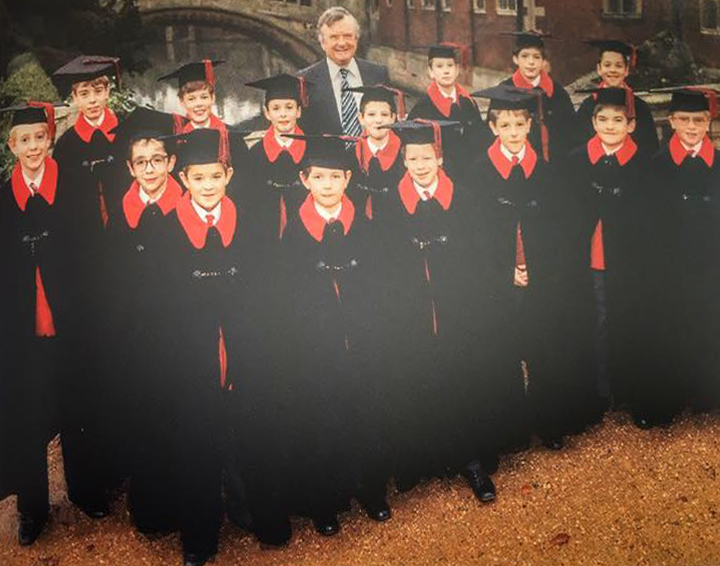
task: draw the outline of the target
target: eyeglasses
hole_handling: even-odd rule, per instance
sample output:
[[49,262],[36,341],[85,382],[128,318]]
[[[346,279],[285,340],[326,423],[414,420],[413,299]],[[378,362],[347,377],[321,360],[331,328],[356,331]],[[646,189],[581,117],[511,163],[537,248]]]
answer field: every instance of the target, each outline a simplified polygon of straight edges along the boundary
[[145,170],[149,164],[156,170],[164,166],[168,159],[168,155],[153,155],[150,159],[140,158],[132,161],[133,168],[138,168],[141,170]]

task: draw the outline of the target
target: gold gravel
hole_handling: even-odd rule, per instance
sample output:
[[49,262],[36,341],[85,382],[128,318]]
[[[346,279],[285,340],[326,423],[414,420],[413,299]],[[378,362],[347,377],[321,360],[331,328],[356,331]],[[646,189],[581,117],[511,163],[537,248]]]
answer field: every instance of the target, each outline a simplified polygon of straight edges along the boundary
[[[419,566],[431,565],[614,566],[720,564],[719,524],[720,494],[720,416],[686,416],[670,428],[645,431],[635,428],[625,414],[616,413],[588,433],[570,439],[562,452],[552,452],[539,447],[504,459],[495,479],[499,499],[493,504],[481,506],[462,480],[428,482],[408,493],[390,496],[393,519],[380,525],[366,518],[357,507],[341,517],[342,529],[338,536],[326,540],[315,533],[309,520],[295,520],[296,533],[288,548],[264,551],[251,535],[227,523],[222,530],[220,551],[214,566]],[[0,502],[0,566],[150,566],[181,565],[180,544],[176,535],[152,542],[132,530],[123,499],[114,504],[112,517],[98,521],[87,519],[67,502],[57,446],[51,448],[52,518],[48,528],[35,545],[27,550],[16,546],[16,518],[14,498]]]

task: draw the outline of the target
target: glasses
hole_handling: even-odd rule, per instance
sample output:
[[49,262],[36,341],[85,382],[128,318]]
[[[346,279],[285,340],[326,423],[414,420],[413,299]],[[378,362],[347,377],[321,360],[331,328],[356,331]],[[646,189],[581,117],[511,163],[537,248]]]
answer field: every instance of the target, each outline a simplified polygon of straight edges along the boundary
[[151,167],[156,170],[164,166],[168,159],[168,155],[153,155],[150,159],[140,158],[132,161],[133,168],[138,168],[141,170],[145,170],[149,164],[153,166]]

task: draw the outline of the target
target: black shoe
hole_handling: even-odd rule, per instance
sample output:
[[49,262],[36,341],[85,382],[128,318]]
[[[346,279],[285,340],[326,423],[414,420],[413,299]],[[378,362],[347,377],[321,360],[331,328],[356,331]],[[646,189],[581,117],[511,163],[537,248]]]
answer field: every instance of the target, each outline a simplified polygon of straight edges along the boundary
[[183,558],[184,562],[184,566],[202,566],[214,558],[215,552],[201,552],[197,553],[189,552],[184,552]]
[[361,499],[360,502],[368,517],[377,522],[383,522],[389,520],[392,515],[389,505],[384,497],[380,496],[375,498]]
[[467,469],[463,471],[464,478],[466,478],[476,497],[483,503],[488,503],[494,501],[496,498],[496,490],[491,478],[481,470],[469,470]]
[[30,546],[35,542],[41,533],[47,521],[47,517],[37,518],[27,515],[21,515],[20,517],[18,529],[18,541],[20,546]]
[[336,516],[334,515],[328,515],[322,516],[313,517],[313,523],[317,532],[322,535],[327,537],[336,535],[340,531],[340,526]]
[[564,441],[562,435],[557,437],[550,437],[543,439],[542,444],[547,448],[551,450],[556,451],[562,450],[564,446]]

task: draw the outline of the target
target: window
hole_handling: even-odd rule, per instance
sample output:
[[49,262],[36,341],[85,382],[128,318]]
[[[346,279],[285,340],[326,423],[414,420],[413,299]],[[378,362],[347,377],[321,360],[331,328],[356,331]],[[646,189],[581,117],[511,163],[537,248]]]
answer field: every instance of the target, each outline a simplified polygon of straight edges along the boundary
[[420,0],[421,2],[421,6],[423,9],[430,10],[434,10],[435,8],[435,0]]
[[707,33],[720,33],[720,0],[700,0],[701,31]]
[[406,4],[408,8],[414,8],[414,0],[406,0]]
[[386,0],[386,6],[388,7],[392,7],[393,4],[392,0]]
[[496,0],[497,4],[496,5],[498,14],[504,14],[506,15],[513,14],[513,15],[517,13],[517,0]]
[[441,4],[443,11],[447,11],[447,12],[451,11],[452,1],[453,0],[441,0]]
[[473,0],[473,7],[475,12],[478,13],[486,13],[486,5],[485,0]]
[[608,17],[627,18],[639,18],[642,14],[642,0],[604,0],[603,7],[603,15]]

